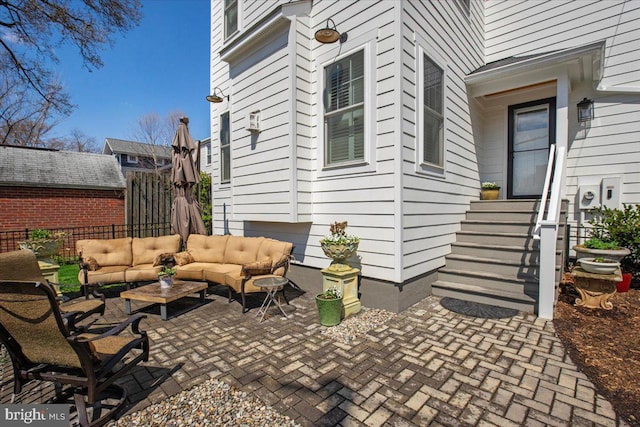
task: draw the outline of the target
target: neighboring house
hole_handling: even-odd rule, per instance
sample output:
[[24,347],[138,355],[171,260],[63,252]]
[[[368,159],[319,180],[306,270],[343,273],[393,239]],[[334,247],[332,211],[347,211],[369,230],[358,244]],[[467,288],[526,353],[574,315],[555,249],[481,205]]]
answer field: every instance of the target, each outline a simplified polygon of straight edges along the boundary
[[69,152],[46,149],[0,145],[0,231],[12,231],[39,228],[53,229],[58,228],[89,227],[114,224],[121,225],[125,223],[125,195],[126,183],[115,160],[112,156],[91,153]]
[[171,166],[172,148],[168,146],[129,141],[112,138],[106,138],[103,150],[103,154],[111,154],[116,158],[124,176],[129,171],[170,170]]
[[[329,264],[318,243],[334,221],[349,221],[348,232],[361,238],[358,254],[363,305],[399,311],[432,293],[536,311],[541,317],[552,317],[559,264],[564,256],[564,218],[573,226],[582,225],[598,200],[610,206],[640,202],[640,49],[640,2],[620,1],[595,2],[437,1],[246,1],[211,2],[211,92],[222,102],[211,103],[214,216],[214,234],[263,235],[294,242],[295,263],[290,277],[302,288],[317,290],[321,281],[319,270]],[[501,201],[478,203],[480,183],[489,180],[501,185]],[[313,33],[332,23],[342,35],[340,42],[321,44]],[[594,115],[578,122],[578,105],[582,100]],[[549,215],[538,215],[540,201],[549,198]],[[559,208],[561,199],[569,201],[561,215]],[[551,191],[543,193],[546,180]]]
[[211,176],[213,176],[212,150],[211,143],[211,138],[209,137],[199,141],[200,150],[199,163],[200,171],[205,173]]

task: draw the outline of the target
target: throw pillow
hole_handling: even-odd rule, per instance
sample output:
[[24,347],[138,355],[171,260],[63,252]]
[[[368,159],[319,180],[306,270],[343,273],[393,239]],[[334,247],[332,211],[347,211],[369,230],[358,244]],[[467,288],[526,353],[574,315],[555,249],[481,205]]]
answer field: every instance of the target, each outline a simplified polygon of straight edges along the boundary
[[88,257],[84,259],[84,260],[87,265],[88,270],[91,271],[97,271],[100,267],[95,258],[91,257]]
[[180,252],[175,254],[174,258],[178,266],[179,265],[180,266],[188,264],[195,262],[195,261],[190,252],[184,251],[185,252]]
[[158,255],[157,255],[154,261],[153,266],[157,266],[170,265],[170,266],[175,265],[174,254],[175,253],[162,253]]
[[252,276],[270,274],[271,272],[271,262],[270,258],[266,258],[262,260],[250,263],[244,264],[242,270],[242,275],[248,275]]

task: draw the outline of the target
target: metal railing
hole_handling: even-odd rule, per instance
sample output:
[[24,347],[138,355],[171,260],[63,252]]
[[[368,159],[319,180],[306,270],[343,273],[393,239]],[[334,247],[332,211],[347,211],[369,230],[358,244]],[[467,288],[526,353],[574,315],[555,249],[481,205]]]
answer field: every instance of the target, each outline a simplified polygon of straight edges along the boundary
[[[90,239],[112,239],[126,237],[151,237],[168,235],[172,233],[170,223],[160,223],[162,224],[120,225],[114,224],[108,225],[79,227],[57,228],[38,228],[53,232],[62,232],[66,234],[57,257],[60,261],[71,262],[77,259],[75,244],[77,240]],[[26,240],[30,238],[31,233],[34,229],[26,228],[22,230],[4,231],[0,231],[0,252],[7,252],[19,249],[18,243]]]

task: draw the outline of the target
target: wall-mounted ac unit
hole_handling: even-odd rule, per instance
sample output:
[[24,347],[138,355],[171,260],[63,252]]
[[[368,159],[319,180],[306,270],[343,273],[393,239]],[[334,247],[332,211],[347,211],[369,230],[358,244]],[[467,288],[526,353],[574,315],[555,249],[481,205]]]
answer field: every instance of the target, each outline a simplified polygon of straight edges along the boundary
[[258,133],[261,131],[260,128],[260,111],[256,111],[249,114],[249,125],[247,129],[249,131],[253,133]]

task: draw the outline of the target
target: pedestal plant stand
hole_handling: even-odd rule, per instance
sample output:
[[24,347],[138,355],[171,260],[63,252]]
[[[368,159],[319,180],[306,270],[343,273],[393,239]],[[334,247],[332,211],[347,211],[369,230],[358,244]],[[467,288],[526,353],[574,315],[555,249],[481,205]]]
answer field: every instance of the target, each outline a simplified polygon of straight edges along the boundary
[[328,268],[321,270],[323,277],[323,292],[332,289],[337,289],[342,298],[342,314],[344,318],[357,313],[361,310],[361,304],[358,298],[358,279],[359,269],[351,267],[346,261],[356,253],[359,243],[359,237],[347,235],[345,231],[348,222],[336,222],[330,226],[331,236],[326,237],[320,241],[322,249],[326,256],[332,260],[331,264]]

